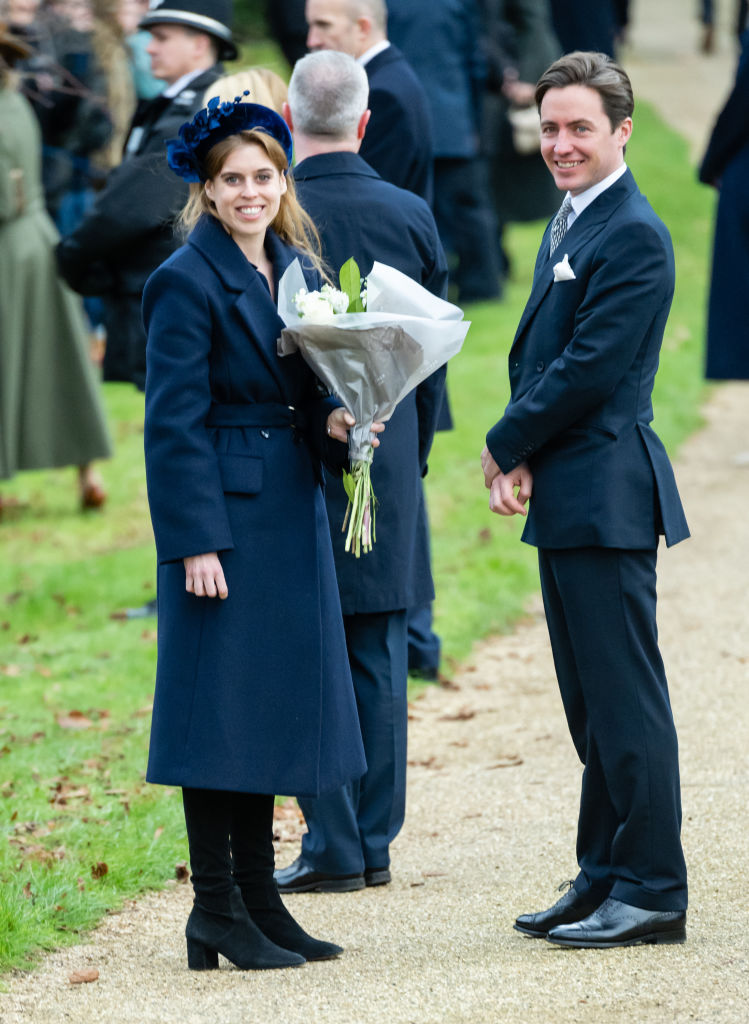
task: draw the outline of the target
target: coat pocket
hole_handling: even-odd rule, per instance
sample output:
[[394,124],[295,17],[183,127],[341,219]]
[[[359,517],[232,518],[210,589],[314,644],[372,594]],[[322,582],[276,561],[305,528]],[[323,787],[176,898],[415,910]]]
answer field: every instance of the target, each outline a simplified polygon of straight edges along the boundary
[[263,476],[263,459],[259,457],[221,453],[217,455],[219,470],[223,491],[227,493],[256,494],[262,490]]

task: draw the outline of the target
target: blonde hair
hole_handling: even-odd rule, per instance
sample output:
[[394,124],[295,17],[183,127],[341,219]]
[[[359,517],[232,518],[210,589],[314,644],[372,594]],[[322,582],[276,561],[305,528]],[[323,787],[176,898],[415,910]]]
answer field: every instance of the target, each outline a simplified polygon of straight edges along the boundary
[[[280,198],[279,210],[270,226],[281,240],[302,252],[319,272],[324,275],[319,234],[312,220],[299,203],[292,178],[288,175],[286,179],[287,188]],[[268,134],[257,130],[245,130],[228,137],[211,148],[202,163],[207,178],[212,180],[217,177],[230,154],[244,145],[256,145],[262,148],[280,175],[286,174],[287,158],[282,146]],[[180,225],[189,232],[203,215],[217,216],[215,206],[206,193],[204,182],[190,184],[190,196],[179,218]]]
[[221,77],[207,89],[203,97],[203,104],[206,105],[209,99],[218,95],[222,101],[232,101],[238,96],[242,96],[245,90],[249,90],[248,101],[267,106],[281,115],[283,104],[287,99],[287,86],[284,80],[272,70],[262,67],[257,67],[239,71],[233,74]]

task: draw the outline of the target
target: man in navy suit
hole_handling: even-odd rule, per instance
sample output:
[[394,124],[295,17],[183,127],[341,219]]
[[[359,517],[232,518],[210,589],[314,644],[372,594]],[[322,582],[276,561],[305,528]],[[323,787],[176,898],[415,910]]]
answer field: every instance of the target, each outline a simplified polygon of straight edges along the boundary
[[369,82],[369,108],[372,116],[360,149],[361,155],[385,180],[419,195],[431,203],[433,188],[433,155],[431,122],[427,99],[423,86],[402,53],[387,40],[387,10],[384,0],[307,0],[305,11],[309,28],[307,43],[311,51],[330,49],[347,53],[364,66]]
[[522,540],[538,547],[542,591],[559,686],[571,735],[584,768],[577,839],[578,874],[568,891],[550,910],[517,918],[516,929],[566,946],[612,946],[684,941],[687,898],[686,871],[680,840],[681,807],[676,736],[656,630],[656,556],[659,533],[671,545],[689,536],[668,455],[652,429],[651,393],[674,286],[674,262],[669,234],[640,192],[624,162],[624,150],[632,130],[633,97],[628,77],[612,60],[600,54],[575,52],[559,59],[541,76],[535,93],[541,116],[541,153],[566,201],[545,232],[536,263],[532,290],[509,355],[511,398],[502,418],[489,430],[482,461],[492,511],[504,515],[529,512]]
[[[370,471],[377,502],[377,539],[372,551],[357,559],[345,551],[342,527],[347,501],[340,477],[327,479],[326,499],[349,657],[367,760],[367,773],[361,780],[318,798],[299,800],[309,831],[303,838],[301,855],[290,867],[275,873],[281,892],[348,891],[390,882],[389,846],[403,824],[405,809],[407,706],[407,608],[434,598],[422,484],[443,394],[445,371],[443,366],[400,402],[387,426],[387,440],[378,450]],[[441,297],[447,289],[447,264],[427,202],[382,180],[358,154],[369,117],[366,74],[352,58],[339,51],[311,53],[295,65],[284,113],[293,132],[297,159],[294,177],[299,198],[321,232],[324,258],[333,275],[352,256],[365,276],[376,260],[396,268]]]

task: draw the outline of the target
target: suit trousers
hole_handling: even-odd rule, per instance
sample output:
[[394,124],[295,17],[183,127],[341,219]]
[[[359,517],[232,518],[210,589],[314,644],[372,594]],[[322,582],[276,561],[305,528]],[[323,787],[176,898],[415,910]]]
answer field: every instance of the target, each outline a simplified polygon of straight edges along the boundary
[[687,906],[686,869],[680,839],[681,811],[677,740],[656,627],[656,549],[638,550],[588,547],[567,549],[538,549],[543,598],[557,677],[570,733],[584,768],[578,826],[577,857],[580,870],[574,886],[581,893],[591,889],[637,907],[655,911],[679,911]]
[[367,772],[361,779],[316,798],[298,798],[309,830],[302,838],[302,861],[315,870],[337,875],[362,873],[366,869],[382,869],[390,864],[389,845],[402,827],[405,815],[407,721],[407,611],[400,610],[386,613],[344,615],[345,634],[367,764]]

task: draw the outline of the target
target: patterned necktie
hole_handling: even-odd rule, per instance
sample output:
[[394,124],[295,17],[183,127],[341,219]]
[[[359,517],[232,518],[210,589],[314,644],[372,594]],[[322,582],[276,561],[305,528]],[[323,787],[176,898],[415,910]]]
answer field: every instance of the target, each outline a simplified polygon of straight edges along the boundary
[[570,196],[566,196],[552,223],[550,238],[550,255],[552,255],[557,247],[561,242],[567,231],[567,222],[568,216],[572,209],[572,201]]

